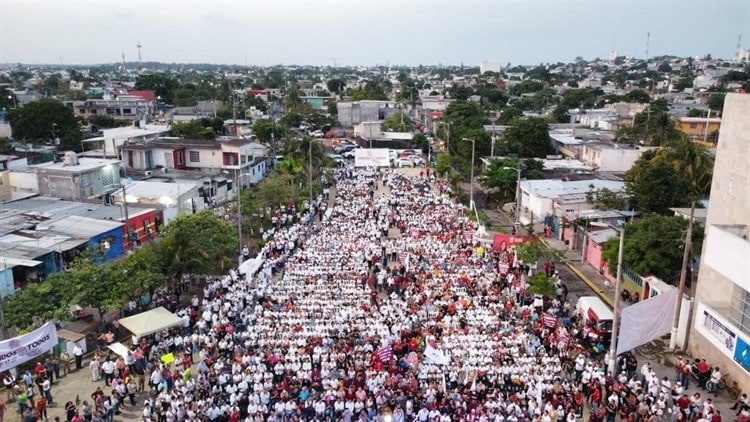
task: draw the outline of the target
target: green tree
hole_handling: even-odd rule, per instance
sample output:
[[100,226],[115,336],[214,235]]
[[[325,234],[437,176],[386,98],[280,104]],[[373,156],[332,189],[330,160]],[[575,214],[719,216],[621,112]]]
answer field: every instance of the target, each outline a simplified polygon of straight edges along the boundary
[[57,136],[61,139],[59,150],[66,150],[81,151],[80,141],[82,137],[79,122],[75,117],[72,110],[57,100],[51,99],[42,99],[11,110],[7,113],[7,119],[13,128],[14,139],[23,139],[35,142],[41,142],[48,141]]
[[549,136],[549,127],[546,121],[542,118],[530,117],[532,118],[517,119],[512,122],[510,127],[504,131],[496,148],[500,155],[514,155],[522,157],[537,158],[543,158],[554,152]]
[[160,244],[169,274],[173,276],[175,280],[180,280],[184,274],[211,274],[224,269],[225,265],[229,262],[234,262],[234,254],[238,253],[238,240],[236,227],[207,209],[197,214],[188,214],[180,216],[164,228],[163,234],[164,238]]
[[[687,228],[687,219],[675,216],[669,217],[658,215],[648,215],[624,226],[625,236],[623,259],[623,266],[641,275],[654,275],[668,283],[675,285],[678,281],[681,268],[683,253],[682,248]],[[609,273],[616,276],[619,245],[619,237],[615,237],[606,242],[602,255],[603,260],[608,263]],[[693,229],[692,239],[694,247],[692,253],[693,257],[699,257],[703,238],[703,228],[696,224]]]
[[290,133],[287,128],[268,119],[262,119],[255,122],[252,127],[252,132],[255,137],[262,142],[270,144],[273,151],[277,151],[279,142]]
[[670,207],[681,207],[686,206],[690,203],[691,181],[676,171],[672,164],[660,158],[651,150],[642,155],[625,175],[625,183],[626,189],[636,209],[644,213],[666,214]]
[[709,194],[711,187],[714,163],[714,158],[705,146],[695,143],[685,135],[678,140],[668,145],[657,152],[658,159],[662,159],[671,164],[675,171],[689,182],[690,186],[690,199],[697,200]]
[[338,96],[339,95],[343,92],[346,85],[345,81],[342,79],[338,78],[335,78],[328,80],[326,85],[327,85],[328,90]]
[[529,290],[531,293],[539,295],[550,298],[555,296],[557,288],[555,284],[549,276],[548,278],[543,271],[538,271],[529,278]]
[[606,188],[602,188],[596,191],[590,191],[586,193],[586,199],[588,203],[593,204],[595,209],[610,210],[624,210],[629,209],[629,200],[626,194],[612,191]]
[[193,120],[185,122],[174,122],[171,127],[171,131],[172,135],[187,139],[202,139],[211,140],[215,139],[217,135],[215,130],[211,127],[204,126],[201,120]]
[[384,120],[381,126],[381,130],[385,132],[412,132],[414,129],[414,125],[410,117],[402,112],[398,112],[400,113],[396,113]]
[[247,189],[242,192],[241,200],[243,214],[251,216],[251,224],[257,223],[257,228],[266,228],[270,227],[272,217],[279,207],[285,207],[293,203],[298,203],[299,193],[298,186],[293,176],[283,173],[266,178],[256,189]]
[[244,105],[246,109],[251,109],[249,108],[254,107],[258,110],[264,113],[268,112],[268,105],[266,101],[259,97],[255,96],[249,96],[244,99]]
[[173,101],[176,106],[192,106],[197,104],[197,101],[195,97],[195,90],[193,86],[182,86],[173,90]]
[[450,155],[443,153],[438,156],[436,164],[436,171],[440,177],[446,177],[450,172],[452,168],[452,160]]
[[723,111],[723,107],[726,93],[715,93],[710,95],[707,101],[708,107],[713,111],[720,113]]
[[663,146],[679,139],[682,135],[669,113],[667,103],[661,100],[656,100],[651,103],[646,111],[636,114],[633,125],[619,130],[617,134],[617,138],[623,138],[635,141],[642,141],[648,145],[653,146]]
[[507,198],[514,197],[517,187],[518,173],[516,169],[521,167],[521,179],[540,179],[544,178],[543,169],[543,164],[540,160],[530,159],[520,160],[516,158],[494,159],[482,174],[481,184],[486,188],[499,190],[502,198]]
[[427,153],[429,146],[429,141],[427,137],[424,133],[420,132],[416,132],[412,138],[412,143],[415,147],[420,148],[423,152]]
[[507,107],[502,110],[499,118],[497,119],[495,123],[501,125],[509,125],[515,120],[519,118],[523,117],[523,111],[517,108],[513,107]]
[[166,74],[155,73],[153,74],[149,74],[139,75],[136,80],[135,87],[136,90],[151,90],[164,101],[168,103],[172,103],[174,96],[174,91],[180,86],[177,80],[166,75]]
[[0,154],[9,155],[13,155],[15,152],[15,148],[8,138],[0,138]]

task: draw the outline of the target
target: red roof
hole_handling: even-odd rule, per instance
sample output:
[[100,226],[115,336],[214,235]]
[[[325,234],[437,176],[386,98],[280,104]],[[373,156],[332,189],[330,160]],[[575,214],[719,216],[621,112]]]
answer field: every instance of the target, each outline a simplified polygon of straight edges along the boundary
[[266,95],[268,94],[267,91],[263,90],[248,90],[247,93],[247,95],[257,96],[258,95]]
[[132,90],[128,92],[128,95],[137,96],[141,97],[142,98],[147,101],[151,102],[156,101],[156,95],[154,91],[140,91]]

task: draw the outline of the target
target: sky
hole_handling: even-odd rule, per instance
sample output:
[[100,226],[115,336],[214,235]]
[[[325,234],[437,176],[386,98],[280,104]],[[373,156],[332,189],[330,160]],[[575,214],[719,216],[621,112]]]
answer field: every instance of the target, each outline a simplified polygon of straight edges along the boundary
[[734,57],[739,35],[745,48],[750,48],[750,0],[676,1],[563,1],[443,0],[421,1],[399,0],[263,1],[130,1],[0,0],[0,63],[57,64],[92,64],[120,62],[124,52],[126,61],[138,61],[137,43],[141,43],[143,61],[253,65],[297,64],[302,65],[478,65],[483,61],[505,65],[571,62],[579,55],[585,59],[608,58],[613,49],[620,55],[642,58],[646,55],[647,35],[650,31],[649,57],[660,55]]

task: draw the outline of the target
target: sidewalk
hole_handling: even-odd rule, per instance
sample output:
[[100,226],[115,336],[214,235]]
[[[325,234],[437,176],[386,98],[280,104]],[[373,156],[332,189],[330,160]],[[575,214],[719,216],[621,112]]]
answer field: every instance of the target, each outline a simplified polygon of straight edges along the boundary
[[615,286],[604,277],[595,269],[586,263],[581,262],[581,252],[570,250],[568,245],[559,240],[540,236],[539,239],[548,247],[561,253],[567,267],[592,289],[592,291],[611,307],[614,307],[615,290]]

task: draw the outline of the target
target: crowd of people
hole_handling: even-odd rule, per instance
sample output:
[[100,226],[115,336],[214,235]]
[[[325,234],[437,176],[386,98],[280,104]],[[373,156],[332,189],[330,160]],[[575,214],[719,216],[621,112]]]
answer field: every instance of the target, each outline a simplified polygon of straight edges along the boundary
[[[207,281],[202,298],[194,297],[188,307],[177,310],[185,324],[147,339],[134,339],[133,349],[123,358],[101,358],[102,366],[92,369],[92,380],[104,375],[112,394],[97,390],[83,413],[73,405],[67,420],[106,421],[138,400],[144,402],[139,420],[166,422],[199,421],[535,421],[721,421],[709,398],[687,394],[678,383],[659,378],[647,363],[640,366],[631,354],[618,357],[618,373],[607,372],[609,356],[592,356],[581,320],[567,305],[567,290],[551,268],[545,267],[557,285],[557,296],[543,300],[529,292],[528,269],[511,251],[494,251],[474,242],[473,223],[462,217],[461,206],[452,201],[449,183],[425,175],[408,177],[397,170],[357,169],[349,167],[336,170],[333,207],[327,218],[313,226],[305,216],[277,224],[263,252],[264,264],[253,274],[230,273],[224,278]],[[174,363],[161,359],[168,352],[175,356]]]

